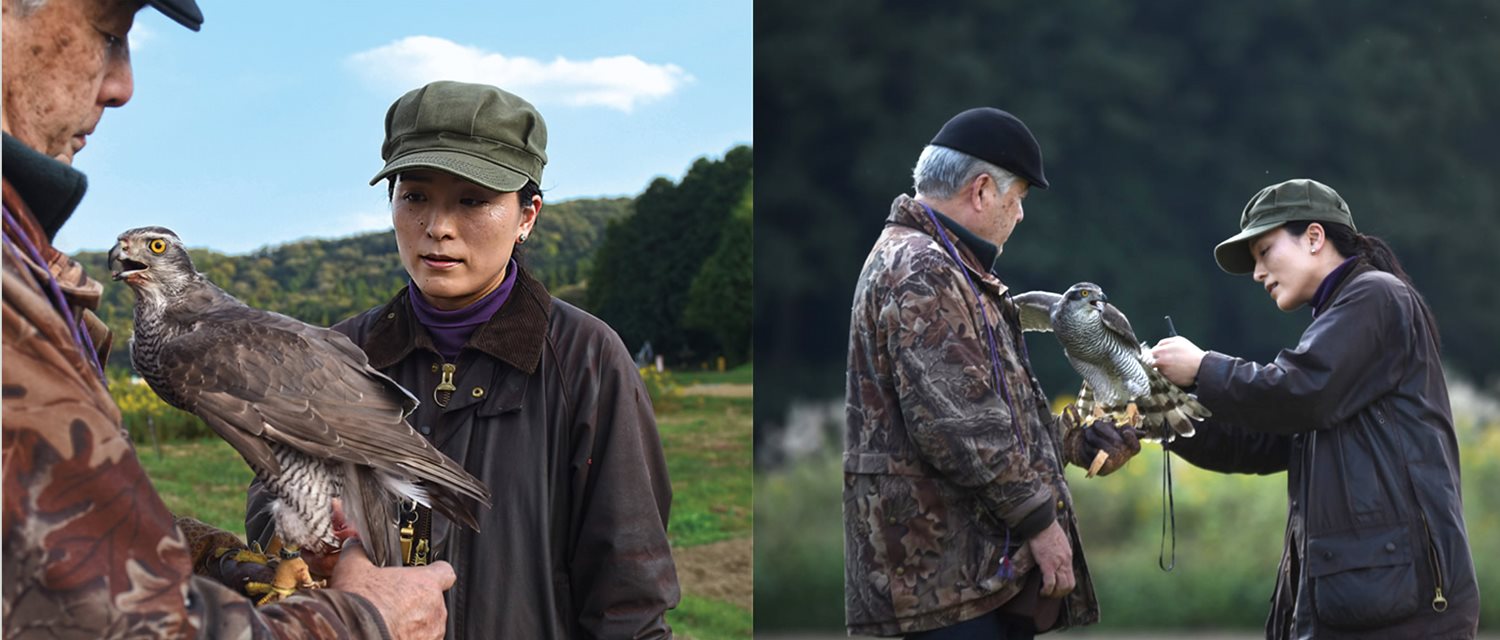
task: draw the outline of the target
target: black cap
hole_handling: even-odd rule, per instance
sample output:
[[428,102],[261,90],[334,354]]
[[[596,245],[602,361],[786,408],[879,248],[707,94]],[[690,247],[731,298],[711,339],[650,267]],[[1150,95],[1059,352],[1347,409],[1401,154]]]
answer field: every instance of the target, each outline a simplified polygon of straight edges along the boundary
[[145,0],[148,5],[154,7],[173,20],[194,31],[199,31],[203,22],[202,13],[194,0]]
[[1046,189],[1048,184],[1043,171],[1043,161],[1039,144],[1022,121],[1006,111],[990,107],[981,107],[967,110],[955,116],[946,123],[929,144],[949,148],[980,159],[1007,170],[1028,181],[1032,187]]

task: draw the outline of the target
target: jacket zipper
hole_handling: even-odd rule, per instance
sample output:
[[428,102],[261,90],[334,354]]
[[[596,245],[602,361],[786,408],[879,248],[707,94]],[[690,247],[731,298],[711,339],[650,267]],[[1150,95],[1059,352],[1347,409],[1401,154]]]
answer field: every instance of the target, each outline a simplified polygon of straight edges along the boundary
[[1440,613],[1445,611],[1448,607],[1448,603],[1442,592],[1443,580],[1436,547],[1426,518],[1423,514],[1421,518],[1426,536],[1435,578],[1435,594],[1432,604],[1433,610]]
[[[1423,526],[1431,564],[1433,570],[1435,582],[1435,591],[1431,606],[1435,612],[1444,612],[1448,607],[1448,602],[1443,595],[1443,578],[1436,546],[1425,514],[1421,509],[1420,502],[1416,502],[1415,506]],[[1382,428],[1388,428],[1382,412],[1378,406],[1372,405],[1371,408],[1377,421]],[[1415,492],[1412,498],[1416,499]]]

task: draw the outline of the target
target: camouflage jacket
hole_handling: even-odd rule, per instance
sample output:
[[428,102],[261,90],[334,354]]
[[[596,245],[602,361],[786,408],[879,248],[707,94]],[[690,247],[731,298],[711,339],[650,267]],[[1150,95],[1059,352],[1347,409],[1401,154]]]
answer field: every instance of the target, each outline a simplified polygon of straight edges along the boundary
[[[1064,481],[1058,426],[1030,370],[1019,329],[1018,314],[1003,285],[950,229],[945,230],[963,258],[964,268],[981,291],[1003,369],[1003,389],[996,393],[987,336],[974,292],[946,250],[921,205],[905,195],[895,200],[885,228],[865,262],[853,301],[847,387],[847,427],[844,460],[844,517],[846,537],[846,621],[850,634],[894,635],[949,626],[994,610],[1017,594],[1034,563],[1025,542],[1056,519],[1072,541],[1077,588],[1065,599],[1056,628],[1096,623],[1099,610],[1077,532],[1070,493]],[[1004,578],[999,570],[1006,552],[1013,552],[1014,577]]]
[[[212,580],[194,576],[189,544],[148,479],[122,426],[118,409],[50,294],[48,271],[56,278],[69,313],[88,327],[94,346],[108,354],[108,330],[89,310],[97,306],[103,287],[84,273],[81,266],[51,246],[47,238],[71,212],[83,190],[82,174],[24,148],[6,135],[4,207],[16,225],[4,224],[3,319],[3,614],[4,638],[234,637],[338,638],[387,636],[374,605],[359,596],[326,590],[256,610],[246,598]],[[41,263],[28,256],[27,240],[39,251]],[[41,209],[34,216],[28,202]]]

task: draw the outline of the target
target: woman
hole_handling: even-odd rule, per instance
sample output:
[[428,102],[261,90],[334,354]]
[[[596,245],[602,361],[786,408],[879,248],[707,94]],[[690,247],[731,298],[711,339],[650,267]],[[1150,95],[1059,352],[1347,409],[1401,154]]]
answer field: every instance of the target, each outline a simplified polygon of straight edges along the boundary
[[[670,637],[663,615],[680,599],[666,531],[671,488],[648,394],[620,338],[600,320],[551,296],[513,255],[532,232],[542,206],[539,184],[545,160],[546,124],[530,103],[492,86],[438,81],[404,95],[388,111],[382,156],[387,163],[370,184],[387,179],[399,255],[412,283],[388,303],[336,325],[367,353],[372,364],[423,400],[408,422],[492,489],[494,505],[480,514],[480,532],[453,525],[422,507],[411,511],[403,524],[409,565],[447,559],[458,575],[447,596],[450,638]],[[250,536],[268,536],[251,522]]]
[[1479,618],[1479,596],[1462,512],[1458,451],[1441,363],[1438,333],[1431,311],[1383,240],[1357,233],[1348,206],[1332,188],[1304,178],[1267,187],[1250,200],[1242,215],[1241,232],[1215,247],[1216,262],[1229,274],[1251,273],[1284,312],[1311,305],[1314,317],[1297,347],[1282,351],[1271,364],[1259,364],[1212,351],[1206,353],[1185,338],[1167,338],[1152,349],[1159,369],[1178,386],[1197,385],[1197,396],[1215,415],[1193,438],[1179,438],[1169,447],[1197,466],[1216,471],[1265,474],[1287,470],[1290,505],[1287,538],[1267,626],[1268,638],[1473,638]]

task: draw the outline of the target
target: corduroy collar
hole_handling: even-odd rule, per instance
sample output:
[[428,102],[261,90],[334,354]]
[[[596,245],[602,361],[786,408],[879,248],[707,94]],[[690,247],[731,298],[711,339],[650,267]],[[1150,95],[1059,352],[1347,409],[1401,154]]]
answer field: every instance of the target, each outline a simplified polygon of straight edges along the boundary
[[[476,330],[464,347],[481,351],[530,375],[535,373],[540,360],[551,310],[551,297],[541,283],[532,277],[526,269],[518,264],[515,284],[511,296],[489,321]],[[429,333],[415,318],[408,296],[413,295],[409,286],[404,288],[379,312],[362,345],[374,368],[383,369],[397,364],[418,347],[437,353]]]
[[86,177],[71,166],[41,154],[6,132],[3,136],[3,175],[6,182],[10,183],[38,223],[50,244],[63,225],[71,216],[83,197],[87,187]]

